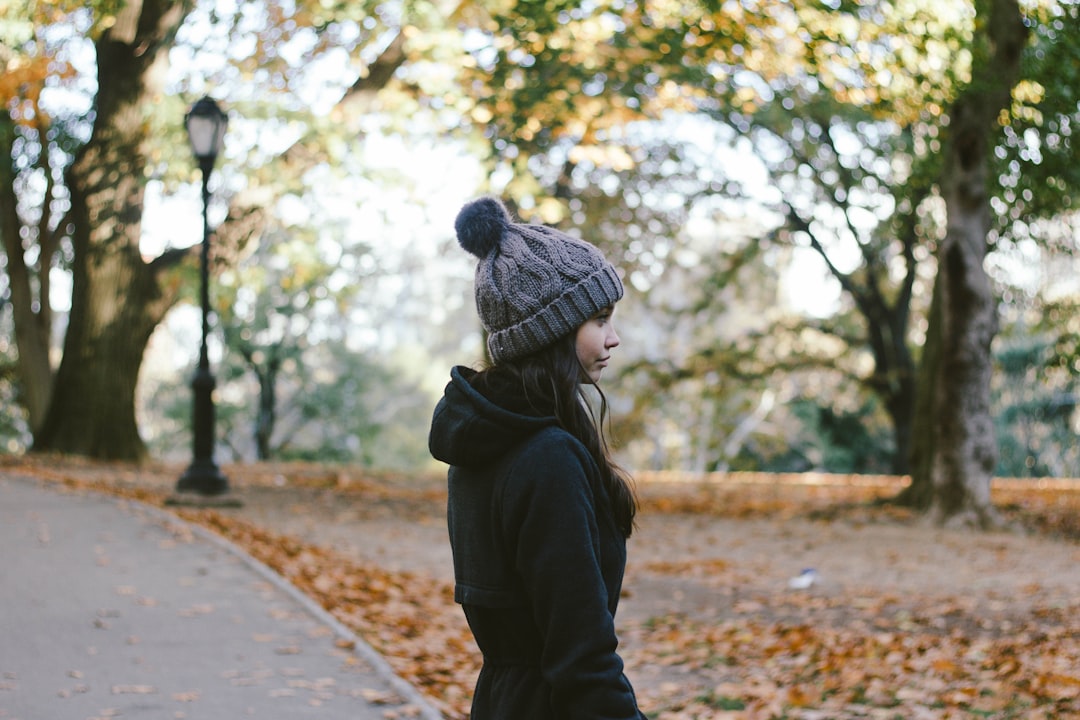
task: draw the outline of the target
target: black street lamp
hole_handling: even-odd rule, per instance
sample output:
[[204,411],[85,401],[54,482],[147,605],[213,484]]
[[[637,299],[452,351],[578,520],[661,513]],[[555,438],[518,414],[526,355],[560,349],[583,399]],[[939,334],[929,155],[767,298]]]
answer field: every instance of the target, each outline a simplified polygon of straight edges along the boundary
[[202,178],[203,224],[200,271],[201,286],[202,334],[198,366],[191,385],[193,392],[193,462],[179,480],[172,500],[177,503],[197,497],[203,501],[216,498],[219,504],[236,504],[234,500],[225,497],[229,490],[228,481],[214,461],[214,436],[215,414],[212,393],[217,383],[210,370],[207,350],[208,320],[210,309],[208,283],[208,269],[210,230],[208,218],[209,190],[209,179],[221,150],[228,121],[227,116],[211,98],[203,97],[191,107],[185,117],[185,126],[193,153],[200,166]]

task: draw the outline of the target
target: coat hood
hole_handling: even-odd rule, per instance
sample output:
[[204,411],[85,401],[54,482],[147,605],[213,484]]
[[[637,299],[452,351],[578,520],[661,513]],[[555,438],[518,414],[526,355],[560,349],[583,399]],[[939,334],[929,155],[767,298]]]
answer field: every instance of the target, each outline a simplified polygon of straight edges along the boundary
[[429,436],[429,450],[434,458],[448,464],[466,468],[482,468],[496,461],[509,451],[540,430],[558,424],[554,416],[532,415],[510,409],[515,403],[487,397],[474,387],[471,382],[477,375],[476,371],[461,366],[451,369],[451,379],[434,411]]

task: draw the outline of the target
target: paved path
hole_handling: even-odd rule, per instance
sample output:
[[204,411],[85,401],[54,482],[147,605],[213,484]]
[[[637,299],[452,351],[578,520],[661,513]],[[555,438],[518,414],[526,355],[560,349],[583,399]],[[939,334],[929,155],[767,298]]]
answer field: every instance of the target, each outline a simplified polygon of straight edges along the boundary
[[438,715],[413,688],[395,675],[380,656],[281,578],[227,542],[152,508],[93,494],[60,489],[32,480],[0,473],[0,720],[88,720],[102,718],[173,720],[301,719],[360,720],[415,717],[436,720]]

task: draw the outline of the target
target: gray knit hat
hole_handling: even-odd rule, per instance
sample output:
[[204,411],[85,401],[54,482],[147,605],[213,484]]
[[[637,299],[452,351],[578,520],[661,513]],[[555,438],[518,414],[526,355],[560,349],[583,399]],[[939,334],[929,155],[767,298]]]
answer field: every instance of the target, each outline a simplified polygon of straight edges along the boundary
[[485,197],[466,204],[458,214],[455,224],[458,241],[464,249],[479,258],[475,276],[475,297],[479,317],[488,334],[487,344],[492,359],[496,362],[511,360],[538,351],[573,331],[599,311],[616,303],[623,295],[623,286],[614,268],[593,245],[542,225],[515,223],[502,202],[495,198]]

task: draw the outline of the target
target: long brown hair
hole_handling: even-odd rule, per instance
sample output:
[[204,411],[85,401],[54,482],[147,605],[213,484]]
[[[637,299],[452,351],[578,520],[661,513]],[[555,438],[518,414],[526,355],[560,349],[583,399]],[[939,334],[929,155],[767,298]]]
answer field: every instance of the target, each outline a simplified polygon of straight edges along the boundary
[[[598,386],[591,382],[577,357],[574,334],[569,334],[542,350],[521,358],[487,366],[478,379],[481,385],[511,387],[523,394],[525,400],[532,409],[543,412],[553,412],[560,426],[583,444],[598,465],[603,483],[611,502],[617,526],[626,538],[632,534],[637,508],[637,501],[632,483],[627,473],[612,460],[604,429],[608,408],[606,396]],[[595,416],[593,408],[584,393],[583,382],[594,386],[599,396],[599,419]]]

